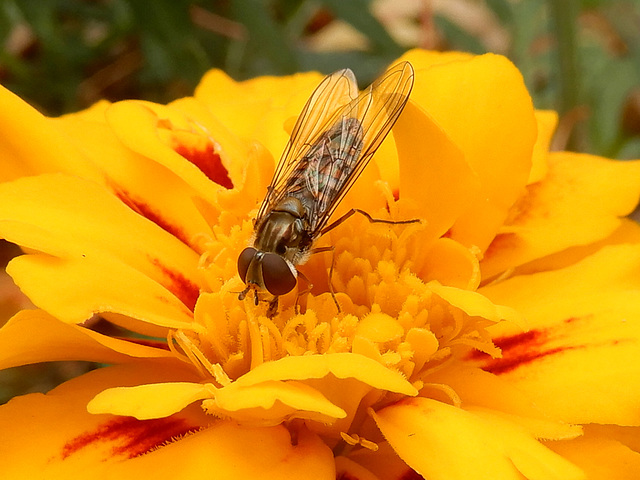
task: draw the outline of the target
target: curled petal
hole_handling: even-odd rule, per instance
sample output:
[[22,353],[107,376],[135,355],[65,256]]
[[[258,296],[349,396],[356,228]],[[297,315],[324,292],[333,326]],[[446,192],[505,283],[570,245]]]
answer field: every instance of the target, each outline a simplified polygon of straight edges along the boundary
[[[462,151],[429,114],[420,106],[409,100],[393,131],[399,159],[400,191],[401,198],[405,198],[415,203],[419,215],[425,219],[428,231],[436,239],[452,227],[479,189],[478,179],[466,160]],[[417,143],[416,138],[424,139]]]
[[242,386],[254,385],[269,380],[301,380],[322,378],[330,374],[338,378],[353,378],[378,389],[409,395],[416,395],[417,391],[401,374],[391,370],[373,360],[362,355],[347,353],[335,353],[331,354],[296,356],[285,357],[275,361],[263,363],[238,379],[235,383]]
[[548,170],[548,157],[550,144],[558,122],[558,115],[555,111],[547,110],[535,110],[535,116],[537,123],[537,137],[532,156],[532,166],[527,184],[535,183],[544,179]]
[[161,418],[167,417],[180,411],[192,403],[211,396],[205,384],[181,382],[171,382],[136,386],[132,387],[118,387],[105,390],[94,397],[87,405],[87,412],[94,414],[109,413],[115,415],[121,415],[130,416],[142,420]]
[[514,309],[507,306],[497,305],[493,303],[487,298],[480,293],[441,285],[436,282],[430,282],[429,287],[434,293],[451,305],[459,308],[470,316],[476,316],[484,318],[493,322],[498,322],[505,320],[524,328],[526,325],[520,314]]
[[290,418],[303,418],[329,424],[338,419],[346,417],[345,411],[332,403],[318,390],[303,383],[294,381],[269,381],[244,387],[233,384],[213,392],[213,399],[202,402],[206,412],[225,417],[230,417],[240,421],[244,424],[259,425],[276,425]]

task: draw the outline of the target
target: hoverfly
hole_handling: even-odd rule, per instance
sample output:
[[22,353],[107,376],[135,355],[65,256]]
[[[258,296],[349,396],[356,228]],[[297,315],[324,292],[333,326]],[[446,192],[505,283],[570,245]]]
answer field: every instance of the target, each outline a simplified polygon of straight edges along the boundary
[[410,223],[416,220],[400,222],[375,220],[363,211],[354,209],[327,227],[328,221],[340,202],[366,166],[396,121],[406,104],[413,85],[414,73],[410,63],[404,62],[393,66],[359,95],[355,77],[351,69],[344,69],[325,77],[308,100],[297,121],[254,222],[253,244],[242,251],[238,259],[238,273],[246,288],[238,294],[241,301],[253,289],[256,306],[259,300],[258,292],[268,292],[270,297],[267,315],[273,316],[277,310],[278,296],[288,293],[296,286],[298,273],[295,267],[306,262],[313,251],[314,241],[349,216],[357,212],[364,214],[371,221],[381,221],[385,223]]

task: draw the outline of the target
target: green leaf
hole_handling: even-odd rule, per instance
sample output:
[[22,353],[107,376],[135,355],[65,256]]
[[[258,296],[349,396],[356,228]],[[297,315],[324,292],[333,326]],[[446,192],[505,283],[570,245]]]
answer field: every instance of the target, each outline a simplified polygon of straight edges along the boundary
[[266,2],[262,0],[231,0],[231,12],[233,19],[244,25],[248,32],[248,47],[259,51],[275,67],[277,72],[281,74],[290,74],[298,70],[298,65],[295,57],[285,37],[283,29],[276,23],[267,7]]
[[323,4],[329,9],[338,17],[351,25],[367,37],[376,50],[395,56],[399,56],[402,52],[402,49],[392,38],[388,33],[385,28],[371,13],[370,8],[370,2],[366,0],[323,0]]

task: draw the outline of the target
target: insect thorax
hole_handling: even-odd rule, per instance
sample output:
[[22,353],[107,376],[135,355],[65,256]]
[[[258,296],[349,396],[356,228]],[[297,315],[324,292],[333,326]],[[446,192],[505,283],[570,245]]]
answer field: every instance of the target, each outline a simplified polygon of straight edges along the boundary
[[312,241],[308,233],[308,223],[306,219],[306,211],[300,200],[292,196],[283,198],[267,216],[262,224],[258,226],[254,243],[255,248],[264,252],[273,252],[282,256],[294,264],[298,264],[310,246]]

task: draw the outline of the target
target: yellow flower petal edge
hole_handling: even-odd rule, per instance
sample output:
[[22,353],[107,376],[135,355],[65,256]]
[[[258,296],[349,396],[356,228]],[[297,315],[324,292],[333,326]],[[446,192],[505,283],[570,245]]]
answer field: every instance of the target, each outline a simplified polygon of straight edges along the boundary
[[484,251],[506,218],[510,208],[519,198],[530,174],[533,150],[537,134],[537,126],[531,99],[527,92],[521,75],[515,67],[503,57],[488,54],[481,56],[454,60],[441,63],[428,62],[425,69],[418,59],[414,64],[416,71],[416,81],[411,97],[414,102],[426,111],[462,152],[466,161],[477,176],[479,184],[478,192],[472,195],[465,211],[457,220],[450,232],[451,237],[468,246],[475,245]]
[[253,369],[235,382],[239,386],[247,386],[270,380],[300,380],[312,378],[321,378],[331,374],[339,378],[354,378],[376,388],[382,389],[407,395],[414,395],[418,392],[402,375],[386,368],[375,361],[361,355],[346,353],[329,353],[322,355],[314,355],[285,357],[275,361],[264,363]]
[[196,383],[178,382],[151,384],[134,387],[121,387],[103,390],[87,404],[87,412],[94,414],[109,413],[115,415],[125,415],[144,420],[167,417],[181,410],[195,401],[204,399],[210,395],[206,385]]
[[558,121],[558,115],[555,111],[545,110],[535,110],[535,116],[537,123],[537,138],[533,149],[531,170],[529,175],[528,184],[535,183],[544,179],[548,170],[548,161],[549,149]]
[[328,425],[347,416],[345,411],[331,402],[318,390],[301,382],[291,381],[282,382],[269,381],[246,387],[239,386],[235,383],[214,391],[212,399],[204,401],[202,405],[206,412],[224,418],[230,417],[243,424],[260,425],[275,425],[294,419],[306,419]]
[[578,245],[589,244],[602,239],[611,234],[621,223],[620,218],[632,212],[638,202],[640,187],[640,161],[614,161],[590,155],[565,152],[551,152],[549,156],[549,170],[543,182],[529,186],[526,194],[512,212],[513,217],[496,237],[486,253],[481,265],[484,278],[530,261]]
[[[400,181],[399,186],[403,199],[408,199],[415,204],[416,212],[425,217],[427,227],[435,238],[442,236],[469,206],[469,203],[479,190],[479,181],[476,174],[466,160],[462,151],[432,117],[417,104],[410,101],[403,112],[394,131],[394,135],[400,163]],[[415,142],[416,137],[424,138],[424,142]]]
[[583,472],[569,462],[537,442],[523,429],[507,422],[491,419],[425,398],[408,399],[374,413],[375,420],[385,437],[404,460],[423,477],[438,480],[476,479],[483,480],[488,478],[511,479],[515,480],[521,478],[558,480],[585,479]]
[[[149,357],[174,357],[167,349],[114,338],[94,332],[88,328],[63,323],[41,310],[26,310],[20,312],[7,322],[0,331],[0,350],[5,353],[0,360],[0,368],[5,368],[47,361],[78,360],[106,363],[124,363],[134,357],[142,358]],[[32,332],[37,332],[35,339]]]
[[484,296],[476,292],[441,285],[436,282],[431,282],[428,286],[436,295],[445,300],[451,305],[459,308],[469,315],[474,316],[481,317],[493,322],[499,322],[503,320],[509,321],[523,329],[527,326],[526,322],[517,311],[509,307],[494,304]]
[[57,129],[51,120],[47,118],[14,94],[0,85],[0,129],[3,133],[3,140],[0,144],[0,158],[2,158],[2,167],[0,171],[0,180],[5,181],[14,179],[23,176],[56,171],[73,171],[74,173],[90,175],[93,171],[91,165],[74,148],[62,132]]

